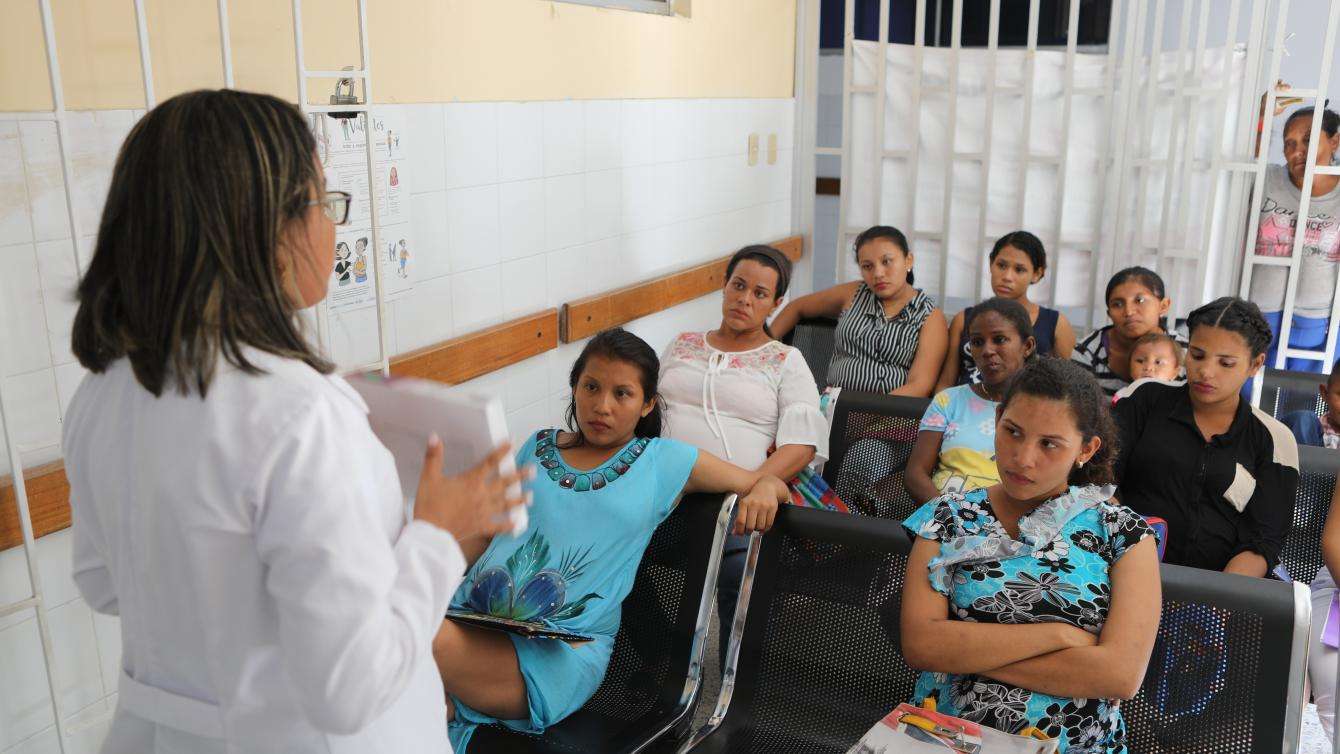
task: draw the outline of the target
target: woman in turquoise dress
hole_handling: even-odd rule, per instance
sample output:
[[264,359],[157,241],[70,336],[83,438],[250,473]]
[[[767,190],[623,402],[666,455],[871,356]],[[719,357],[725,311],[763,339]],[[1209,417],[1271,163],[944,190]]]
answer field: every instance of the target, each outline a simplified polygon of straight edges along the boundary
[[1158,627],[1161,603],[1157,557],[1151,529],[1139,515],[1110,499],[1116,435],[1105,399],[1092,375],[1071,361],[1043,359],[1024,367],[1001,400],[995,438],[1000,484],[962,494],[946,494],[927,503],[903,523],[917,537],[908,564],[901,613],[903,651],[909,664],[922,670],[912,702],[934,698],[937,710],[1017,735],[1033,729],[1060,741],[1060,750],[1071,754],[1126,753],[1120,700],[1134,697],[1142,682]]
[[538,733],[579,709],[594,693],[603,679],[620,621],[622,601],[631,589],[639,562],[655,528],[668,516],[682,495],[693,492],[734,492],[740,495],[735,533],[769,529],[778,505],[790,499],[787,485],[773,476],[740,469],[690,445],[661,437],[661,404],[657,392],[659,365],[655,351],[638,337],[616,328],[593,337],[576,361],[569,377],[574,396],[568,411],[568,431],[544,429],[531,436],[516,455],[517,464],[541,467],[533,485],[529,528],[524,533],[462,543],[463,553],[472,564],[450,607],[543,624],[570,633],[595,637],[591,642],[570,643],[554,639],[530,639],[444,621],[434,642],[434,653],[454,712],[449,731],[455,751],[464,752],[477,725],[498,722],[522,732]]

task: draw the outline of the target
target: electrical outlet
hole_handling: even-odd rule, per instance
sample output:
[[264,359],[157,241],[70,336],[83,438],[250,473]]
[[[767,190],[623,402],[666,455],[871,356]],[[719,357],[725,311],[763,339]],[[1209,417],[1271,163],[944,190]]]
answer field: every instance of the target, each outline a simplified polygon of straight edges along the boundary
[[776,133],[768,134],[767,149],[767,164],[771,165],[776,164],[778,153],[778,138]]
[[759,134],[755,133],[751,133],[748,137],[748,165],[752,167],[758,164],[759,156]]

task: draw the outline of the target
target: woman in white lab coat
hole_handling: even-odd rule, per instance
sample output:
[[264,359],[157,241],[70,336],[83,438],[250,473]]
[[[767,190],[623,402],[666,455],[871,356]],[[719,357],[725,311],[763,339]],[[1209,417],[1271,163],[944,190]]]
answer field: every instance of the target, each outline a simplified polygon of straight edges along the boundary
[[441,442],[431,443],[412,521],[408,521],[394,463],[370,430],[362,400],[306,342],[297,313],[324,298],[332,267],[336,225],[347,218],[349,195],[326,191],[313,137],[298,109],[273,97],[229,91],[201,91],[172,98],[151,111],[135,126],[119,154],[90,267],[80,284],[72,350],[89,372],[72,401],[64,428],[65,467],[71,484],[75,582],[92,609],[121,616],[123,644],[117,710],[103,752],[448,752],[444,691],[430,644],[466,566],[456,541],[494,533],[507,525],[497,515],[517,502],[504,492],[517,478],[491,474],[505,450],[461,477],[441,477]]

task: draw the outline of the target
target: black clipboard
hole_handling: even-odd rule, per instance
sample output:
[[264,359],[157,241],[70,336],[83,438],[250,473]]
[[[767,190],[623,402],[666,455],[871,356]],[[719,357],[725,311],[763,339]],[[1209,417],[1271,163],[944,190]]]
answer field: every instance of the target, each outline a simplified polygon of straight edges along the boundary
[[555,629],[540,623],[530,622],[498,617],[466,610],[449,610],[446,614],[446,618],[463,624],[520,635],[529,638],[553,639],[578,643],[594,641],[594,637]]

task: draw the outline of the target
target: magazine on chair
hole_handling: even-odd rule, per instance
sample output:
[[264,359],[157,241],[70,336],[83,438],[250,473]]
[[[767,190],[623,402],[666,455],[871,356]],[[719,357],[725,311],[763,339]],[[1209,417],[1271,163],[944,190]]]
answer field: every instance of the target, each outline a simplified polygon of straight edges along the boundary
[[903,703],[877,723],[846,754],[1052,754],[1057,751],[1058,741],[1007,734],[980,724]]

